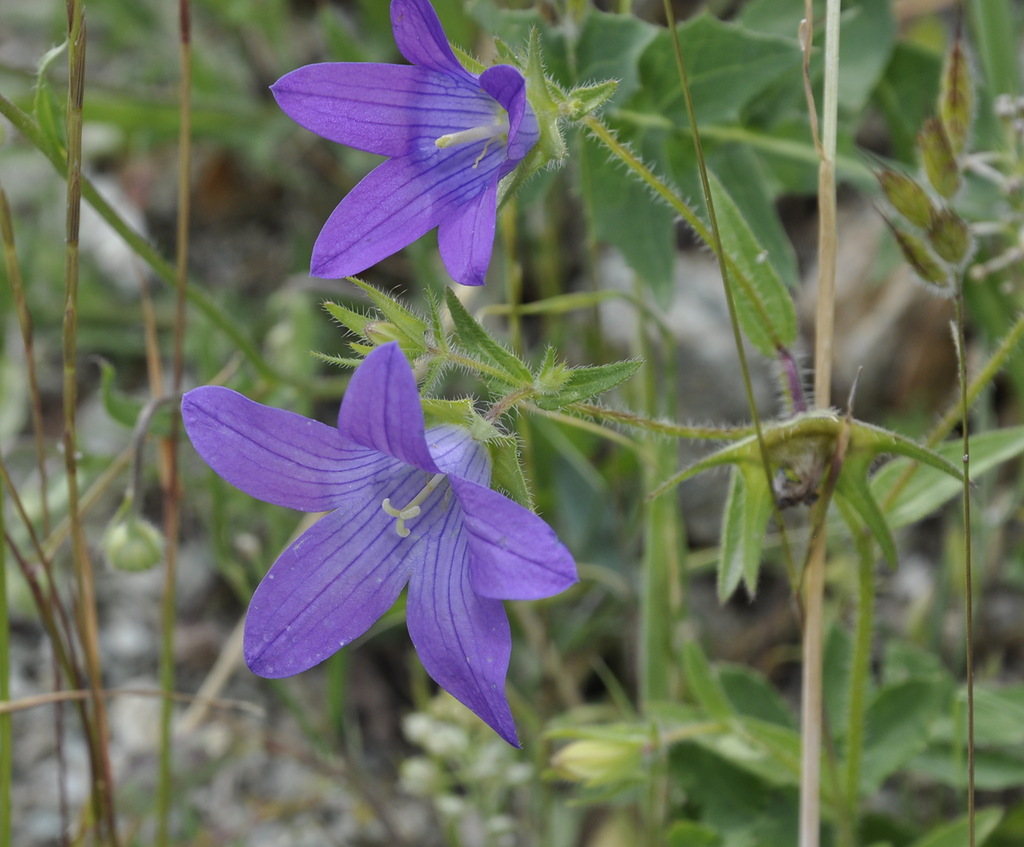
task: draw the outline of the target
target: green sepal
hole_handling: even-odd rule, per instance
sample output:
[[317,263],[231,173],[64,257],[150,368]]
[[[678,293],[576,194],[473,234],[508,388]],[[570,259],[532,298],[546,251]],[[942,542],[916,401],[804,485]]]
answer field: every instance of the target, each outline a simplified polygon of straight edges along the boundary
[[[354,277],[349,277],[350,281],[362,290],[381,313],[386,322],[394,326],[394,340],[398,341],[403,351],[410,360],[414,360],[428,352],[426,343],[428,326],[426,321],[393,298],[370,285]],[[371,335],[366,340],[375,342]]]
[[354,334],[366,338],[365,327],[374,319],[369,316],[352,310],[332,301],[325,301],[322,306],[333,318]]
[[[875,458],[885,454],[898,454],[922,463],[962,481],[962,471],[942,456],[896,433],[858,421],[847,421],[830,411],[814,411],[797,416],[789,420],[764,427],[763,436],[772,474],[793,473],[806,479],[806,494],[813,494],[825,469],[834,455],[838,437],[844,426],[850,425],[849,441],[836,485],[837,494],[852,507],[876,537],[887,560],[895,565],[896,549],[888,524],[869,483],[869,473]],[[713,453],[680,472],[657,488],[650,496],[656,496],[707,469],[726,464],[735,464],[765,476],[756,436],[747,437]],[[735,505],[736,513],[731,520],[750,519],[755,515],[743,515]],[[762,533],[769,517],[766,513],[756,530]],[[731,571],[723,579],[726,585],[736,577]],[[747,523],[745,531],[754,531],[753,523]]]
[[455,338],[461,348],[484,364],[491,366],[483,376],[495,378],[509,386],[516,388],[533,385],[533,374],[521,360],[502,345],[472,317],[451,288],[445,290],[446,303],[454,325]]
[[448,424],[453,424],[469,428],[471,422],[475,415],[475,409],[472,401],[468,398],[457,400],[451,400],[436,398],[420,398],[427,427]]
[[574,88],[565,95],[566,99],[562,106],[562,112],[569,121],[579,121],[595,112],[611,99],[617,90],[619,84],[617,80],[606,80],[595,84],[584,85]]
[[[642,360],[626,360],[603,365],[569,368],[562,365],[555,365],[551,368],[542,367],[537,383],[541,393],[535,400],[538,407],[547,410],[557,410],[567,406],[596,396],[620,384],[631,377],[642,364]],[[549,382],[557,381],[557,387],[547,391],[543,388],[546,373]]]
[[490,438],[486,443],[492,462],[492,475],[491,486],[503,492],[516,502],[532,511],[535,507],[532,494],[527,484],[519,457],[519,443],[513,436],[501,436]]
[[871,490],[868,475],[875,456],[867,453],[853,453],[848,450],[843,467],[836,484],[836,494],[844,499],[856,512],[875,537],[888,564],[895,568],[898,562],[895,542],[890,528],[885,516]]
[[720,602],[726,602],[743,580],[750,598],[755,596],[763,546],[764,530],[771,514],[773,493],[761,466],[745,463],[737,466],[732,472],[724,513],[717,589]]
[[547,78],[544,67],[539,31],[535,28],[530,30],[524,73],[527,84],[527,98],[537,118],[540,135],[539,140],[523,164],[527,173],[550,163],[558,163],[566,159],[567,149],[563,135],[559,127],[559,121],[562,116],[559,105],[552,96],[552,90],[560,101],[565,94]]

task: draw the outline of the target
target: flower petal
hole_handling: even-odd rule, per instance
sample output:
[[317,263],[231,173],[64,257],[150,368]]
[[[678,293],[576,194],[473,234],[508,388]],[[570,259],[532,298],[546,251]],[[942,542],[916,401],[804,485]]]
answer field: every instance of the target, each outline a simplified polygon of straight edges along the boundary
[[500,167],[502,158],[492,153],[480,157],[481,142],[441,150],[435,147],[385,161],[357,184],[330,216],[314,246],[310,273],[321,278],[337,278],[357,274],[409,244],[436,226],[455,209],[478,195]]
[[441,472],[463,478],[484,486],[489,485],[491,474],[491,462],[490,455],[485,445],[475,440],[467,429],[460,426],[447,424],[427,429],[426,438],[432,458]]
[[301,67],[283,76],[271,88],[280,108],[299,125],[331,141],[384,156],[404,156],[417,146],[429,146],[440,136],[486,123],[493,115],[493,100],[481,92],[479,86],[426,68],[401,65],[357,63],[321,63]]
[[549,597],[562,591],[577,581],[575,564],[570,552],[558,539],[551,527],[534,513],[493,490],[456,477],[450,477],[449,481],[462,507],[464,528],[468,539],[471,566],[470,577],[473,590],[482,597],[522,600]]
[[[394,519],[383,512],[379,498],[364,492],[350,498],[342,508],[324,517],[281,554],[257,589],[250,604],[245,623],[244,653],[247,664],[257,674],[272,678],[290,676],[314,666],[363,633],[393,605],[416,563],[411,554],[417,546],[396,533]],[[410,467],[392,479],[397,502],[407,502],[422,485],[422,474]]]
[[261,405],[229,389],[216,386],[205,386],[186,393],[182,401],[182,417],[185,429],[196,450],[212,469],[226,481],[257,499],[302,511],[317,512],[333,510],[346,493],[363,489],[393,474],[394,460],[375,451],[339,437],[337,429],[293,413]]
[[483,285],[493,249],[496,218],[497,177],[493,183],[472,200],[453,212],[440,223],[438,234],[439,250],[446,269],[454,280],[464,285]]
[[339,430],[342,435],[364,446],[386,454],[430,473],[440,472],[431,455],[425,439],[425,424],[417,385],[410,366],[396,341],[390,342],[372,351],[354,372],[343,399],[339,415]]
[[403,56],[411,63],[455,76],[460,76],[471,80],[475,79],[457,60],[448,42],[435,10],[427,0],[393,0],[390,11],[395,41]]
[[511,171],[527,154],[540,138],[539,127],[535,114],[526,97],[526,81],[519,69],[506,65],[498,65],[487,69],[480,77],[479,82],[482,89],[496,100],[508,113],[509,128],[507,146],[507,160],[499,175],[499,180]]
[[461,529],[459,510],[448,511],[445,523],[433,534],[422,564],[414,570],[410,579],[407,618],[409,633],[423,666],[436,682],[479,716],[511,745],[519,746],[513,719],[504,691],[511,647],[511,638],[507,617],[500,601],[480,597],[471,589],[468,568],[467,537]]

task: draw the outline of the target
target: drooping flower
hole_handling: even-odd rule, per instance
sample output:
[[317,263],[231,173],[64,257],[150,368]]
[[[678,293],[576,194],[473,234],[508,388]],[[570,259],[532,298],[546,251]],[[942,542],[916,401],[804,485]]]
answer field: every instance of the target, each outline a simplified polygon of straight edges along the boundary
[[290,676],[316,665],[365,632],[389,608],[408,584],[407,629],[428,674],[512,744],[518,743],[504,687],[511,645],[508,621],[501,600],[548,598],[576,581],[574,560],[549,526],[535,514],[488,487],[491,469],[488,450],[464,428],[448,424],[426,430],[415,379],[397,343],[388,343],[372,351],[354,373],[342,402],[337,429],[289,412],[260,405],[225,387],[205,386],[186,393],[182,403],[183,424],[198,453],[223,479],[257,499],[307,512],[329,512],[281,554],[255,592],[246,617],[243,655],[256,674],[272,678]]
[[389,158],[360,182],[332,213],[315,243],[310,272],[326,279],[357,274],[438,226],[439,249],[446,268],[456,281],[469,285],[483,284],[493,247],[498,183],[519,164],[539,138],[538,120],[526,99],[526,80],[514,66],[496,65],[475,76],[457,61],[429,0],[392,0],[391,16],[396,44],[411,65],[360,63],[323,63],[302,67],[282,77],[271,88],[280,106],[298,124],[330,140]]

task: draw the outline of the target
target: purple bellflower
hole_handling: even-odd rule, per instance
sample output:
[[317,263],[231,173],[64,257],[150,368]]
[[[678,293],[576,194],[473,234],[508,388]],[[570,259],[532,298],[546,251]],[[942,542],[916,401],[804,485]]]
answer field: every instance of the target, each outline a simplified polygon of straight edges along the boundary
[[464,68],[454,54],[428,0],[392,0],[391,16],[396,44],[411,65],[359,63],[324,63],[305,66],[285,75],[271,87],[279,105],[296,123],[330,140],[388,158],[359,183],[332,213],[315,243],[311,265],[313,276],[333,278],[357,274],[438,226],[439,249],[447,270],[456,281],[468,285],[483,285],[493,246],[498,183],[518,165],[539,139],[538,121],[526,98],[526,81],[518,69],[498,64],[475,76]]
[[426,430],[415,377],[399,346],[394,341],[372,351],[355,371],[341,405],[337,429],[289,412],[260,405],[225,387],[205,386],[186,393],[181,404],[184,426],[199,455],[225,480],[255,498],[305,512],[329,512],[281,554],[255,592],[246,617],[243,655],[253,672],[271,678],[290,676],[316,665],[365,632],[390,608],[408,583],[407,627],[418,654],[430,677],[478,715],[509,743],[517,745],[516,731],[504,689],[511,648],[510,629],[501,600],[542,598],[558,593],[576,581],[575,561],[548,525],[536,514],[489,488],[491,465],[488,450],[463,427],[445,424]]

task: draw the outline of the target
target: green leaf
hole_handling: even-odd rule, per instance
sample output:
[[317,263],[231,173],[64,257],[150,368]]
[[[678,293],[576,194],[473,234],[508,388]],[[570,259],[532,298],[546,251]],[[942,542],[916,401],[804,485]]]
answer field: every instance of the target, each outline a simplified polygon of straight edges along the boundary
[[869,454],[852,455],[848,453],[845,459],[843,468],[836,485],[836,494],[846,500],[853,508],[878,542],[884,557],[891,567],[896,567],[899,562],[894,539],[887,520],[872,492],[869,484],[868,475],[874,457]]
[[750,595],[755,596],[765,530],[772,508],[773,493],[766,478],[762,467],[744,463],[733,470],[724,513],[718,575],[718,600],[724,603],[734,593],[742,578]]
[[682,649],[682,661],[687,683],[691,693],[712,719],[723,721],[728,721],[735,715],[735,711],[724,689],[719,682],[699,644],[695,641],[688,641]]
[[722,843],[721,837],[717,830],[704,824],[687,820],[681,820],[672,823],[666,832],[665,841],[667,847],[719,847]]
[[634,375],[643,362],[636,360],[628,360],[596,366],[589,366],[568,369],[563,383],[551,393],[538,396],[535,401],[539,407],[548,410],[555,410],[596,396],[620,384]]
[[933,722],[949,704],[951,692],[949,685],[940,680],[927,680],[913,679],[886,687],[874,697],[866,712],[865,720],[866,736],[861,775],[861,790],[870,795],[880,788],[885,779],[926,748]]
[[649,189],[623,168],[609,166],[608,152],[589,136],[579,139],[581,177],[585,211],[595,239],[618,248],[634,273],[649,287],[658,305],[667,306],[674,294],[675,230],[675,213],[663,203],[656,200]]
[[744,665],[720,664],[717,669],[719,682],[739,714],[767,723],[775,724],[788,729],[795,729],[794,717],[790,707],[780,693],[763,675]]
[[739,322],[748,338],[765,356],[773,356],[779,346],[789,347],[796,340],[797,328],[796,313],[792,298],[769,256],[755,237],[742,212],[715,174],[709,172],[711,192],[715,207],[725,253],[734,261],[741,274],[730,277]]
[[[702,14],[679,26],[678,30],[698,125],[737,122],[744,107],[783,73],[800,69],[801,57],[796,40],[758,33],[734,24],[725,23],[707,14]],[[643,89],[630,107],[665,117],[677,127],[689,126],[681,91],[671,34],[664,30],[652,40],[639,59]]]
[[[898,528],[919,520],[962,492],[963,487],[961,482],[935,467],[922,465],[917,468],[891,505],[885,506],[886,519],[891,527]],[[971,453],[970,470],[972,477],[978,476],[1024,453],[1024,426],[985,432],[971,437]],[[911,465],[910,459],[898,458],[888,463],[874,475],[871,481],[872,492],[884,504],[889,492]],[[957,439],[940,444],[934,452],[943,459],[952,463],[961,462],[962,442]]]
[[456,338],[461,346],[471,355],[492,366],[501,372],[500,379],[515,387],[533,384],[533,374],[521,360],[503,346],[472,317],[459,300],[452,289],[446,288],[445,293],[446,303],[454,325]]
[[[908,847],[963,847],[968,843],[970,824],[966,815],[951,823],[941,825],[923,837],[913,842]],[[989,808],[977,812],[975,816],[975,824],[976,844],[980,847],[995,830],[1003,816],[1003,810],[999,808]]]
[[633,15],[610,14],[591,9],[584,19],[575,48],[577,81],[583,83],[596,80],[618,80],[618,87],[611,103],[622,102],[633,94],[640,86],[639,71],[639,59],[643,51],[662,28],[641,20]]

